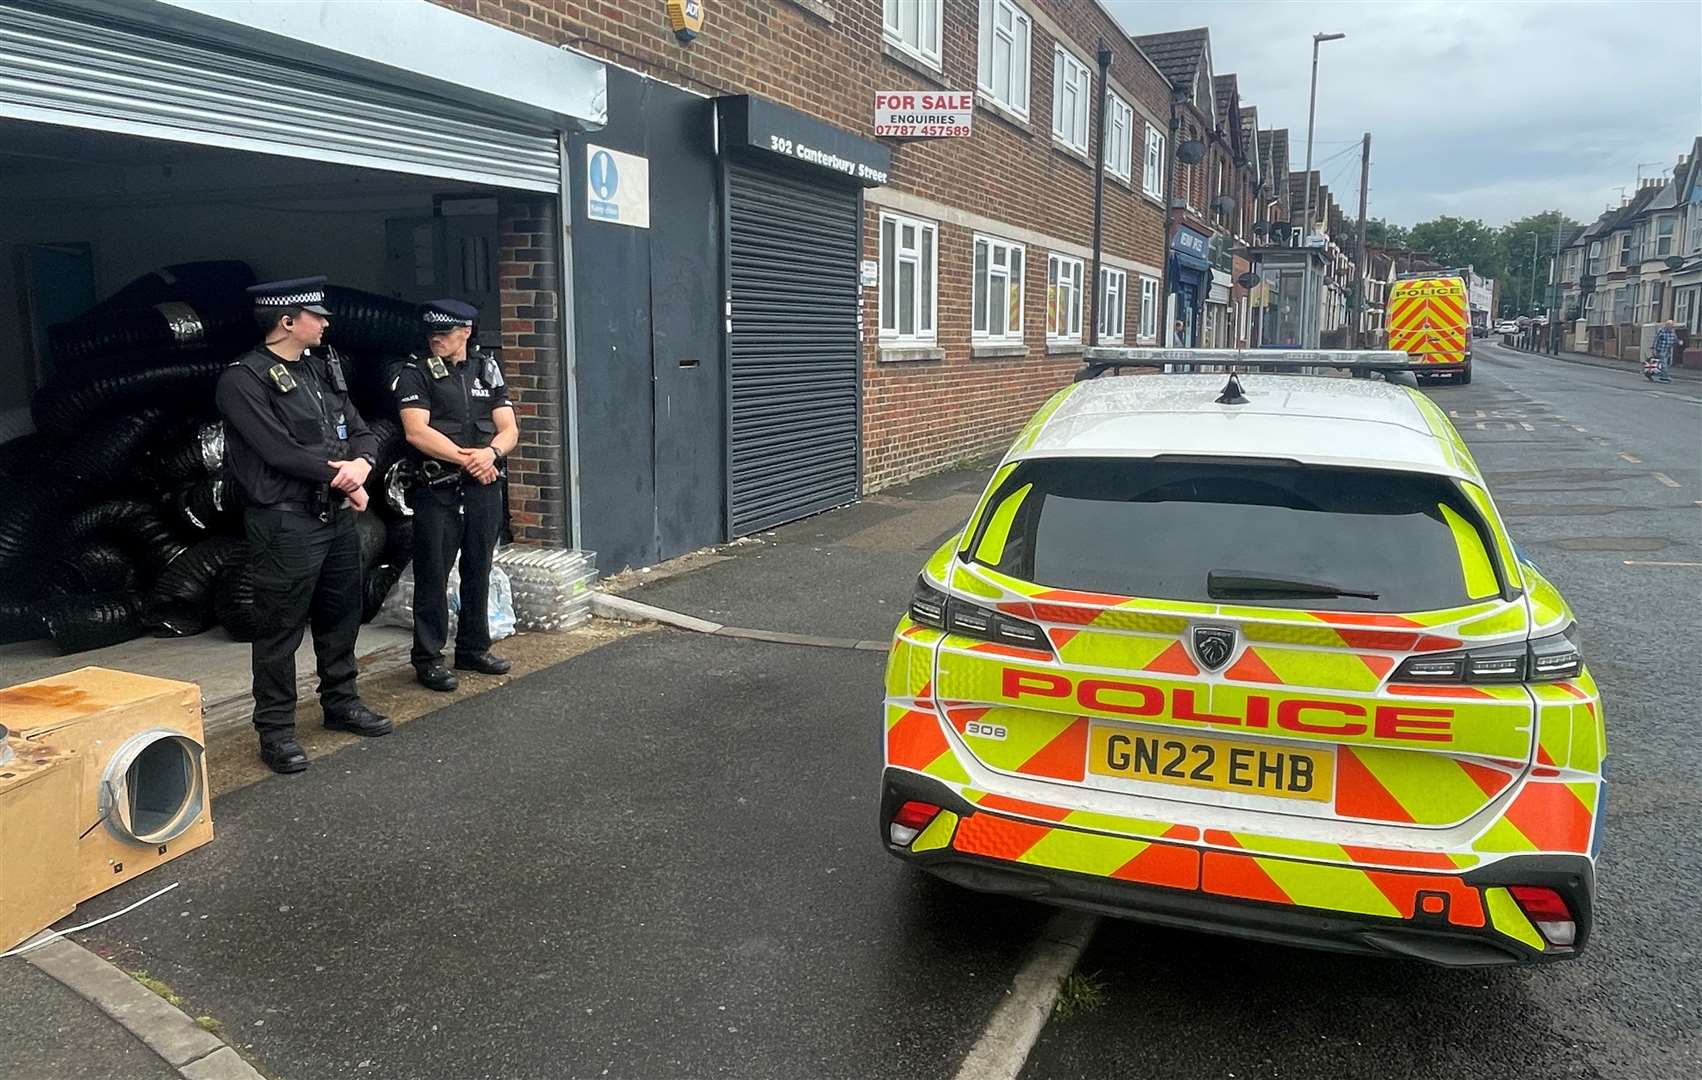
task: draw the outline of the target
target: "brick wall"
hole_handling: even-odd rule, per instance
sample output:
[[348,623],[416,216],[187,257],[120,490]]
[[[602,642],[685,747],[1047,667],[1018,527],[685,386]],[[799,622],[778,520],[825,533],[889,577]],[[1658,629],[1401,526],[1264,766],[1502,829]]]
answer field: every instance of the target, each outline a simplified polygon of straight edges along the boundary
[[559,345],[556,205],[553,200],[506,194],[499,199],[499,239],[498,268],[501,303],[502,363],[519,425],[519,444],[509,460],[508,488],[510,519],[515,541],[556,544],[566,542],[567,520],[562,472],[563,374]]

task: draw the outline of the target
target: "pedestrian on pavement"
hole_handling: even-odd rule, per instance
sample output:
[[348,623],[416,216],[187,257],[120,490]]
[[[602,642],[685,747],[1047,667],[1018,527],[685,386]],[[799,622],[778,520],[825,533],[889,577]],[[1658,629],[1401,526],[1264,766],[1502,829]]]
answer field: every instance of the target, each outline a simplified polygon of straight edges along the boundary
[[1652,346],[1652,354],[1657,363],[1655,372],[1645,371],[1646,376],[1652,380],[1667,383],[1672,382],[1670,370],[1677,339],[1674,319],[1668,318],[1656,333]]
[[353,516],[368,505],[364,484],[376,456],[376,441],[350,399],[346,375],[335,352],[317,352],[329,323],[322,276],[263,283],[249,288],[262,343],[235,359],[217,380],[216,405],[226,424],[226,459],[245,500],[244,521],[249,548],[256,634],[252,643],[252,691],[260,757],[275,773],[300,773],[309,763],[295,736],[296,654],[306,627],[311,626],[325,727],[376,737],[390,733],[391,721],[367,707],[357,696],[355,644],[360,624],[363,570]]
[[497,482],[518,439],[517,421],[496,357],[470,346],[478,309],[454,299],[428,302],[421,314],[427,344],[423,354],[409,357],[393,386],[405,433],[414,453],[417,481],[409,499],[414,512],[414,638],[411,657],[418,681],[431,690],[447,692],[458,688],[458,677],[441,663],[447,635],[447,579],[458,554],[460,562],[459,617],[453,668],[495,675],[510,671],[511,662],[490,653],[488,585],[503,514],[503,486]]

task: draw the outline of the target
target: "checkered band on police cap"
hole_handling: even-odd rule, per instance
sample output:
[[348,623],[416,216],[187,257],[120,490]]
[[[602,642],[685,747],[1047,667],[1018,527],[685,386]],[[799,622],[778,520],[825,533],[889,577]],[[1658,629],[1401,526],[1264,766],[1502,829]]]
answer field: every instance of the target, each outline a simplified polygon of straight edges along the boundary
[[324,312],[323,307],[326,298],[324,286],[327,280],[325,276],[309,277],[262,283],[248,287],[246,291],[255,307],[260,309],[299,308]]
[[472,327],[478,314],[477,308],[457,300],[449,299],[429,301],[421,310],[421,320],[429,332],[445,331],[461,326]]

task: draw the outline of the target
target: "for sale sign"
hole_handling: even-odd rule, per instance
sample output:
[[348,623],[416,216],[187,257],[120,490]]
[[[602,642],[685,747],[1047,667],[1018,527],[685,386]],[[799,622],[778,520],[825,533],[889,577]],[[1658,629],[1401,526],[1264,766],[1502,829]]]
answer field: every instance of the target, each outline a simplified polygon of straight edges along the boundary
[[974,102],[974,92],[930,92],[896,91],[876,93],[874,125],[876,137],[919,138],[970,137]]

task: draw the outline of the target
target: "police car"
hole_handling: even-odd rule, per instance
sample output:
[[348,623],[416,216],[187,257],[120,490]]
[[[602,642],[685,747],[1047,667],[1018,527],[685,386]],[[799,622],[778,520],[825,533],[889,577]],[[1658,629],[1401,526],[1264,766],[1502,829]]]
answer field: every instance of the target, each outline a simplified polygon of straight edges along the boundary
[[965,887],[1242,937],[1467,966],[1557,960],[1578,955],[1590,937],[1606,746],[1601,705],[1569,606],[1536,566],[1516,551],[1469,449],[1441,411],[1419,391],[1381,379],[1304,374],[1326,365],[1364,376],[1406,364],[1403,353],[1282,353],[1090,349],[1087,377],[1115,367],[1171,364],[1194,373],[1081,379],[1052,397],[1019,434],[962,531],[928,560],[892,642],[886,681],[881,839],[891,854]]

